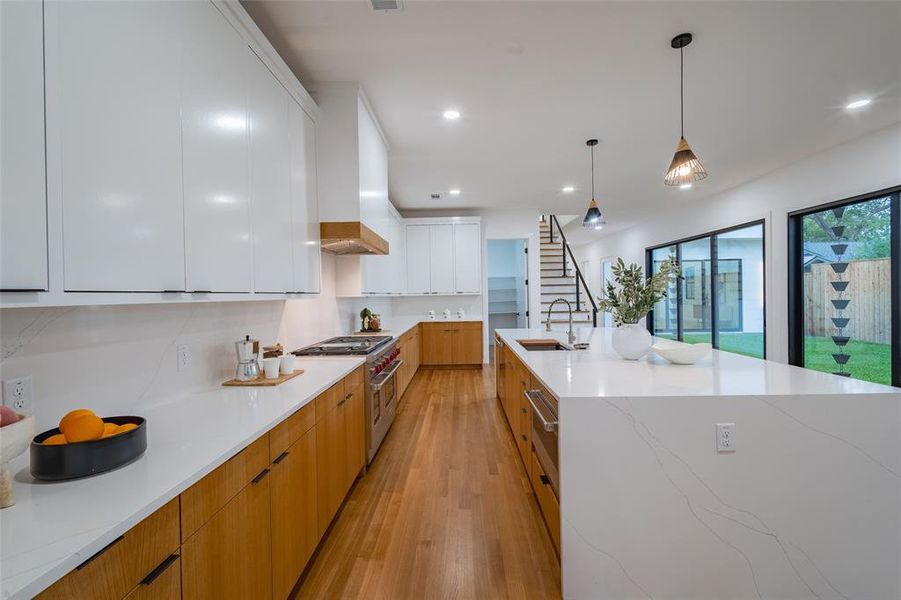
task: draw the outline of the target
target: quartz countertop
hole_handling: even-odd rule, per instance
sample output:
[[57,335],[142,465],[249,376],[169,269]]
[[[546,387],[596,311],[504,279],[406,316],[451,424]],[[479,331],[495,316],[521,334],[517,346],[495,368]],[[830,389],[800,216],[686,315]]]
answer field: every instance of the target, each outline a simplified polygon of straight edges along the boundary
[[587,350],[559,351],[527,351],[516,339],[553,339],[566,342],[566,332],[558,329],[548,332],[541,328],[526,329],[501,329],[496,331],[536,377],[558,398],[627,397],[824,395],[837,394],[901,394],[901,389],[842,377],[779,363],[716,350],[693,365],[674,365],[650,351],[644,358],[634,361],[621,359],[611,347],[613,328],[578,328],[574,330],[578,342],[591,343]]
[[276,387],[218,387],[185,394],[154,405],[143,412],[148,428],[148,446],[145,454],[132,463],[110,472],[67,482],[46,483],[34,480],[29,473],[27,451],[10,465],[14,475],[15,505],[0,512],[0,598],[31,598],[175,497],[363,363],[363,357],[297,359],[296,368],[305,369],[303,374]]

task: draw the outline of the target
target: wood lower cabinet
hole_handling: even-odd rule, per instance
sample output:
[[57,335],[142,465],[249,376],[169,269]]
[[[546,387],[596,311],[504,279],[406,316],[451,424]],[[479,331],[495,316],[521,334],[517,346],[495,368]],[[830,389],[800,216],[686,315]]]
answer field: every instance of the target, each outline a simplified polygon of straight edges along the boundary
[[317,487],[318,521],[321,534],[325,532],[338,510],[352,484],[365,465],[366,438],[365,425],[365,411],[362,367],[342,381],[336,384],[316,399],[317,411],[316,437],[317,453]]
[[344,417],[346,430],[346,440],[347,448],[345,485],[341,496],[342,500],[347,491],[352,485],[366,464],[366,460],[365,399],[365,392],[362,382],[353,389],[345,392],[345,403],[340,407],[345,413]]
[[252,598],[263,600],[272,598],[270,518],[271,513],[269,469],[260,473],[206,523],[182,544],[182,574],[183,598],[193,600],[224,600]]
[[397,345],[401,352],[401,359],[405,362],[398,371],[397,382],[397,394],[398,400],[402,398],[404,393],[411,382],[420,365],[420,343],[421,337],[419,324],[401,336],[398,340]]
[[39,595],[40,600],[68,599],[113,600],[174,600],[287,599],[358,474],[363,470],[366,456],[364,366],[360,367],[255,441]]
[[547,396],[549,392],[531,373],[513,351],[506,344],[503,348],[504,374],[503,392],[501,399],[503,409],[525,469],[527,473],[554,546],[559,556],[560,550],[560,514],[559,501],[544,472],[532,448],[532,407],[524,392],[532,389],[539,389]]
[[425,365],[478,365],[482,363],[482,322],[457,322],[456,321],[422,323],[421,363]]
[[66,599],[119,600],[136,588],[173,554],[177,552],[179,541],[179,499],[173,499],[133,528],[86,560],[78,567],[36,597],[41,600]]
[[320,540],[317,506],[316,431],[312,428],[275,457],[271,467],[270,483],[272,562],[272,597],[278,599],[287,598]]

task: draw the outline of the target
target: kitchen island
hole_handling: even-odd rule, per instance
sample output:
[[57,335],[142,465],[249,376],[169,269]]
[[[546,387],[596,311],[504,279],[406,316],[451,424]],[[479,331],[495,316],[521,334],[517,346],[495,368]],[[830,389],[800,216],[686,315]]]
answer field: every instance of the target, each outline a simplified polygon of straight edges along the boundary
[[[901,558],[901,390],[715,350],[695,365],[675,366],[652,354],[638,361],[623,361],[611,349],[612,329],[579,329],[577,341],[591,344],[583,351],[530,351],[517,341],[553,338],[565,342],[565,334],[537,329],[499,330],[496,334],[537,383],[553,395],[559,406],[559,484],[563,591],[566,598],[901,598],[898,570]],[[717,452],[716,424],[734,424],[733,451]]]

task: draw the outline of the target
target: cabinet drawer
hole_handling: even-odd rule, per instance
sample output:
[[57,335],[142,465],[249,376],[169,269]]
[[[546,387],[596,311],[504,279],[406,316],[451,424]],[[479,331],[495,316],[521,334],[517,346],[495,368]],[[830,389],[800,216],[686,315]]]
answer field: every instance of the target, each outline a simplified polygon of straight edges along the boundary
[[460,322],[456,322],[452,324],[452,328],[459,331],[468,330],[477,330],[481,331],[482,327],[482,322],[478,321],[462,321]]
[[543,471],[536,455],[532,452],[531,459],[531,482],[554,546],[559,554],[560,550],[560,510],[558,500],[554,493],[552,488]]
[[106,547],[98,552],[37,597],[41,600],[56,599],[76,599],[120,600],[169,556],[179,548],[179,499],[173,499]]
[[365,365],[362,365],[344,378],[345,391],[345,395],[354,393],[358,387],[362,386],[364,382],[364,371]]
[[182,541],[187,539],[242,489],[270,463],[268,435],[264,435],[190,488],[181,494],[181,531]]
[[168,557],[146,577],[126,596],[125,600],[181,600],[181,572],[180,555],[173,554]]
[[269,461],[273,460],[281,454],[292,444],[316,424],[315,401],[309,403],[294,413],[270,431],[269,436]]
[[345,381],[341,380],[333,385],[317,397],[315,400],[316,423],[322,421],[328,413],[340,405],[345,400]]

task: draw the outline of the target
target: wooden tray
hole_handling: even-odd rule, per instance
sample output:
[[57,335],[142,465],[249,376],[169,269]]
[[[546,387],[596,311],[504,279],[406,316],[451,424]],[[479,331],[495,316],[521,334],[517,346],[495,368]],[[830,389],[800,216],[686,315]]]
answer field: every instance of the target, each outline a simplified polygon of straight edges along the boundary
[[260,386],[276,386],[304,373],[304,369],[295,369],[291,374],[281,374],[277,379],[266,379],[262,373],[256,380],[241,381],[234,379],[223,382],[222,386],[234,386],[245,387],[249,386],[253,387]]

